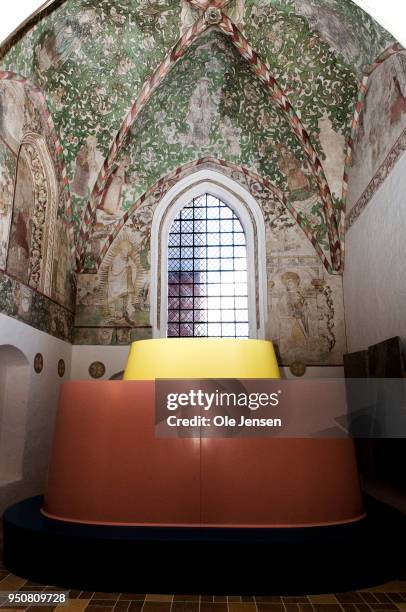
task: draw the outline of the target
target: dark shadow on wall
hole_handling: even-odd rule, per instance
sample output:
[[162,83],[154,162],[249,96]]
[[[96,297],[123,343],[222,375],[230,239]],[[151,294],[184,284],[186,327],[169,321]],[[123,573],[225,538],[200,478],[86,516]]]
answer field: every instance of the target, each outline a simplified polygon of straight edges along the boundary
[[[359,471],[366,481],[377,482],[392,487],[404,493],[406,508],[406,473],[405,468],[406,446],[406,438],[372,438],[355,440]],[[405,360],[400,337],[395,337],[370,347],[366,350],[350,354],[344,355],[344,366],[346,378],[376,378],[380,379],[391,378],[399,379],[406,377]],[[350,409],[357,408],[349,406]]]
[[30,364],[22,351],[11,345],[1,345],[0,350],[0,484],[21,480],[23,473],[23,464],[28,412],[28,401],[30,381]]

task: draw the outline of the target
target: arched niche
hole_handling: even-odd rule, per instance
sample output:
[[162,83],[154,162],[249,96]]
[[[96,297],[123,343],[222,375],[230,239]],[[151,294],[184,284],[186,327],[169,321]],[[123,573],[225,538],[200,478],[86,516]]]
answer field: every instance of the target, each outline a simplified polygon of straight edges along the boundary
[[54,257],[58,191],[54,167],[44,138],[37,134],[25,134],[19,149],[14,190],[13,208],[8,245],[7,264],[7,272],[19,280],[46,295],[51,296],[53,261]]
[[29,388],[30,382],[30,365],[22,351],[11,345],[0,345],[0,484],[21,480],[23,473],[23,462],[26,439],[26,432]]

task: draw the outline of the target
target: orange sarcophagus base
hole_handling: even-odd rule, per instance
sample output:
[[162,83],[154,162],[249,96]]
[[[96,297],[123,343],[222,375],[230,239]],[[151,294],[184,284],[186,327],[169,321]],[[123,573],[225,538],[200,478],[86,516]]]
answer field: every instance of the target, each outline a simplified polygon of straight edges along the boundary
[[360,490],[353,443],[351,439],[199,438],[155,438],[155,383],[151,381],[65,382],[62,390],[43,512],[51,518],[67,521],[102,524],[246,527],[293,527],[337,524],[355,521],[363,516]]

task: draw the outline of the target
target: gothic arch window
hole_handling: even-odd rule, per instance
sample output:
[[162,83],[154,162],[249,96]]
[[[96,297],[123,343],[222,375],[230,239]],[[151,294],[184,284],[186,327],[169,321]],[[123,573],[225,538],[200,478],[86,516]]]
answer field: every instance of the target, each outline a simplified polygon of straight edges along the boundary
[[41,135],[29,133],[25,135],[19,148],[14,191],[13,210],[8,244],[7,265],[7,271],[21,281],[48,296],[51,294],[53,257],[55,246],[55,237],[57,213],[57,198],[58,192],[54,167],[45,141]]
[[254,198],[239,184],[218,172],[210,170],[201,170],[179,181],[162,199],[155,212],[152,225],[151,246],[152,250],[151,319],[154,337],[209,337],[264,338],[266,323],[266,278],[265,227],[262,212]]

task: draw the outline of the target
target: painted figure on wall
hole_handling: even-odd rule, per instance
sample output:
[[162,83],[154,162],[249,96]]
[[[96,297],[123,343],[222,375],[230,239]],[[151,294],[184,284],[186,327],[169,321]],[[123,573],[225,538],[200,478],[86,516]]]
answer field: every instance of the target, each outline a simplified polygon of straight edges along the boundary
[[347,62],[351,63],[359,57],[359,49],[357,41],[347,26],[336,12],[328,7],[317,5],[313,5],[307,0],[295,0],[295,6],[297,14],[305,17],[307,20],[311,29],[319,34],[321,38],[327,42],[332,49],[341,53]]
[[205,145],[209,144],[209,138],[211,125],[215,109],[211,99],[209,88],[210,80],[205,77],[200,79],[197,83],[190,100],[189,109],[186,120],[190,130],[187,139],[187,144],[192,145]]
[[394,75],[393,79],[394,87],[396,97],[391,107],[391,114],[390,121],[391,125],[398,123],[401,120],[402,114],[406,113],[406,91],[402,90],[401,84],[398,77]]
[[340,198],[342,195],[342,185],[346,154],[346,144],[345,137],[334,130],[331,120],[326,114],[319,120],[318,125],[320,132],[320,142],[325,156],[322,162],[323,167],[331,192]]
[[[6,160],[4,156],[0,156],[0,268],[4,269],[6,265],[7,252],[10,226],[12,209],[14,186],[13,178],[10,173],[9,169],[5,164]],[[13,166],[16,159],[12,158]]]
[[110,215],[114,215],[118,213],[120,209],[120,206],[122,190],[126,182],[126,169],[124,164],[120,164],[111,177],[102,205],[104,212]]
[[357,203],[376,175],[380,184],[378,171],[381,166],[386,167],[391,164],[390,152],[406,128],[406,53],[400,53],[391,57],[377,67],[370,77],[363,107],[359,119],[359,125],[354,138],[351,167],[349,168],[347,210],[349,211]]
[[96,136],[88,136],[86,140],[81,147],[76,160],[76,166],[74,179],[72,185],[72,192],[80,197],[85,197],[88,195],[89,189],[91,190],[104,160],[103,155],[98,149],[98,144]]
[[66,18],[57,22],[53,28],[48,30],[40,37],[39,42],[35,49],[38,70],[40,74],[44,74],[50,69],[60,69],[69,60],[73,58],[76,54],[80,54],[82,39],[86,34],[90,33],[91,29],[97,27],[97,12],[93,9],[84,10],[77,18]]
[[[56,235],[56,239],[58,247],[54,252],[53,257],[54,257],[52,271],[53,272],[51,297],[57,302],[71,309],[75,307],[72,299],[74,293],[72,285],[73,281],[72,274],[72,268],[70,258],[70,246],[66,223],[64,219],[59,218],[57,224]],[[65,256],[61,257],[60,254],[64,252]]]
[[293,198],[300,200],[311,197],[312,191],[308,177],[303,170],[301,162],[299,161],[286,145],[282,144],[278,146],[279,158],[279,167],[282,172],[287,178],[288,186]]
[[[342,315],[341,279],[331,278],[331,284],[325,280],[317,259],[310,255],[297,256],[282,254],[278,256],[272,253],[269,260],[270,275],[269,290],[269,336],[278,346],[282,361],[286,366],[297,360],[307,363],[317,363],[329,361],[335,363],[334,357],[337,353],[340,360],[345,349],[341,335],[342,331],[340,319]],[[288,269],[283,267],[289,265]]]
[[133,306],[133,295],[137,276],[136,259],[136,251],[128,241],[124,241],[119,244],[117,251],[112,260],[108,273],[108,303],[111,315],[115,318],[129,320],[132,314]]
[[29,278],[29,264],[30,254],[31,232],[32,227],[30,215],[30,211],[34,203],[34,195],[35,191],[31,172],[25,155],[21,154],[19,159],[15,190],[14,207],[11,229],[10,233],[7,263],[7,271],[15,277],[28,284]]
[[25,92],[22,84],[8,81],[0,82],[0,137],[7,146],[16,154],[22,138],[25,116]]
[[280,317],[283,329],[282,332],[287,348],[292,348],[305,347],[309,333],[309,310],[306,297],[301,287],[301,281],[300,277],[297,273],[289,271],[283,274],[281,278],[285,290],[279,302],[279,309]]

